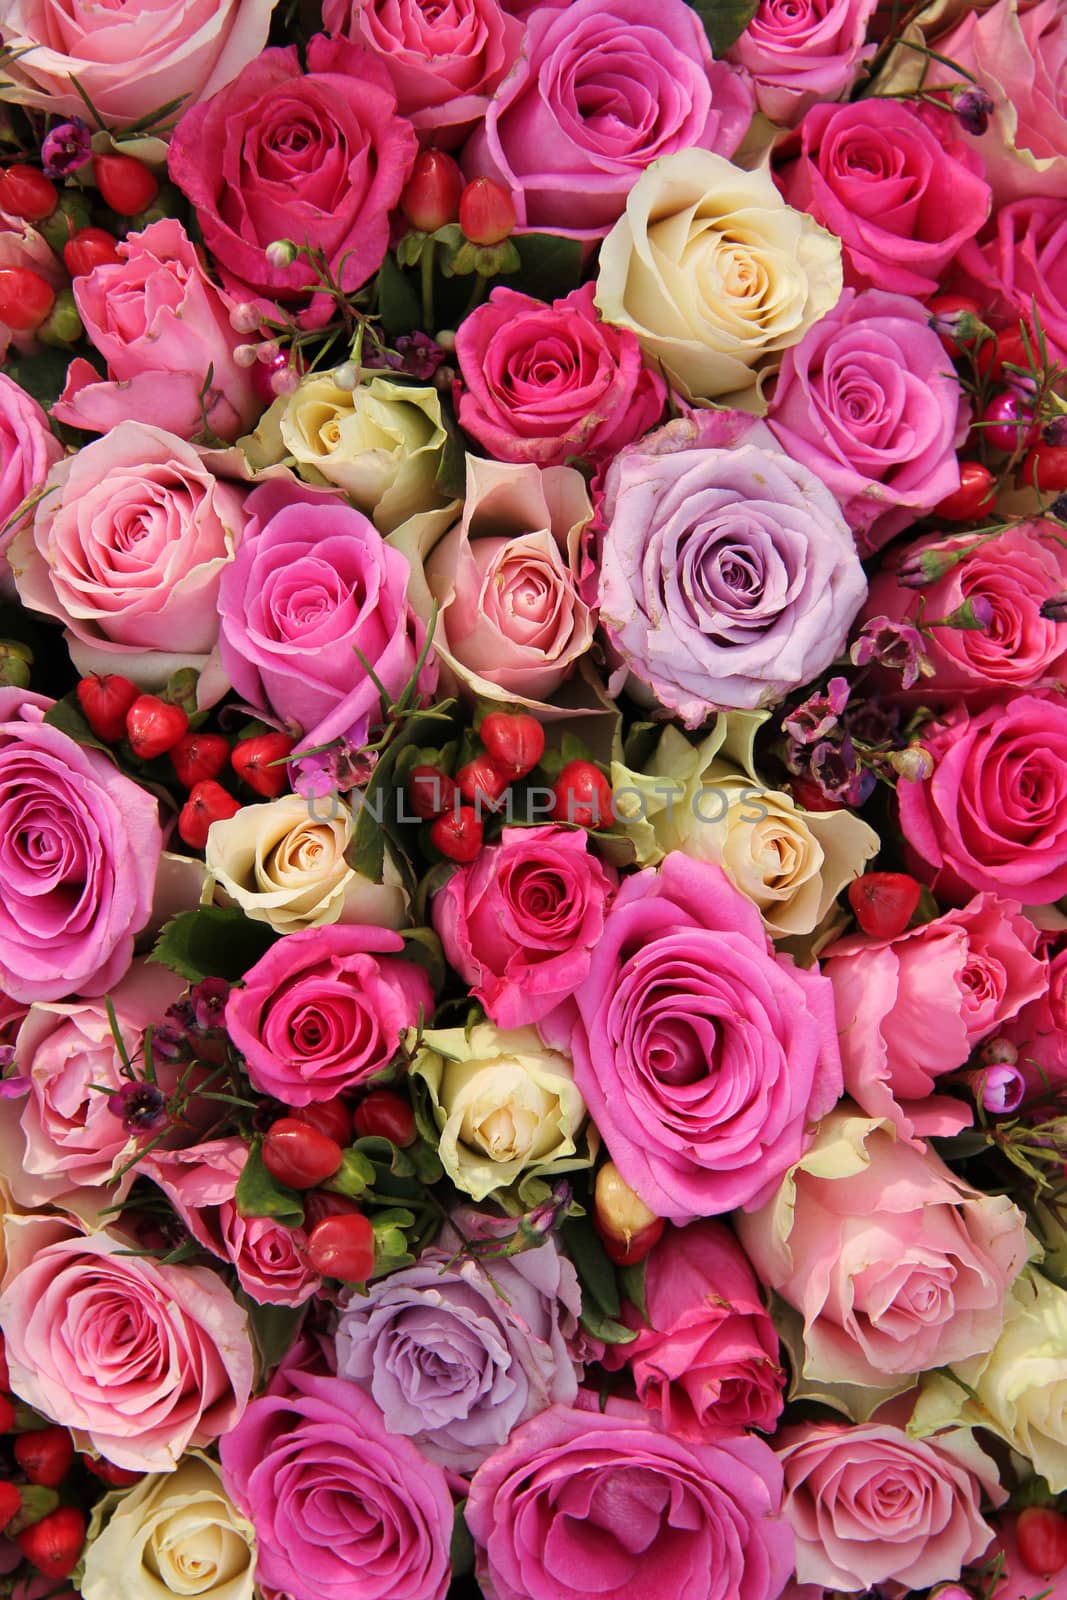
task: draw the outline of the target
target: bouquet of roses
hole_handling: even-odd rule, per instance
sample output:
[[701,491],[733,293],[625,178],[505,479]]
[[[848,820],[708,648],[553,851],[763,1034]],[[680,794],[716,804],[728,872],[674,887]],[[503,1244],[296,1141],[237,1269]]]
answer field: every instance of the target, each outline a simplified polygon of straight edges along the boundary
[[1066,1600],[1067,1542],[1067,14],[1063,0],[751,0],[631,0],[3,0],[0,41],[0,1595],[12,1600],[660,1600]]

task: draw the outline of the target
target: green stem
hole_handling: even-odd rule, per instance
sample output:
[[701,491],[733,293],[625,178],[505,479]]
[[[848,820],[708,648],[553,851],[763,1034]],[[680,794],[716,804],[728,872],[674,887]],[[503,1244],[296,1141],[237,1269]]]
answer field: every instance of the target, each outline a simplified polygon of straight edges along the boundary
[[433,284],[436,241],[428,238],[424,244],[420,259],[423,331],[431,337],[435,329]]

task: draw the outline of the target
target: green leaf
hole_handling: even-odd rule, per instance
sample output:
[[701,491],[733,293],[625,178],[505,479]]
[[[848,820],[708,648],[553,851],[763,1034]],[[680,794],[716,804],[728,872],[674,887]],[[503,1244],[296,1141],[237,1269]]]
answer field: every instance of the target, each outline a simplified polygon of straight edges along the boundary
[[610,1344],[629,1344],[637,1338],[637,1332],[624,1326],[612,1318],[604,1315],[596,1307],[590,1306],[582,1311],[579,1322],[592,1336]]
[[13,1538],[19,1533],[41,1520],[59,1506],[59,1496],[55,1489],[39,1485],[26,1484],[18,1486],[21,1499],[21,1508],[7,1524],[4,1531],[8,1538]]
[[589,1217],[570,1217],[563,1223],[561,1231],[564,1245],[574,1264],[580,1279],[583,1292],[583,1317],[591,1298],[602,1313],[610,1319],[618,1316],[620,1309],[620,1299],[615,1273]]
[[518,271],[509,277],[507,287],[541,300],[550,301],[564,296],[579,285],[581,277],[581,241],[550,234],[534,234],[514,237],[521,263]]
[[756,14],[759,0],[689,0],[702,20],[714,57],[721,58],[746,29]]
[[648,1257],[638,1263],[624,1266],[619,1269],[619,1278],[623,1294],[635,1307],[646,1324],[650,1326],[646,1295],[646,1273]]
[[308,1306],[294,1307],[254,1302],[244,1291],[239,1291],[237,1297],[247,1312],[250,1329],[259,1358],[260,1371],[265,1373],[274,1369],[287,1353],[299,1335]]
[[299,1227],[304,1221],[303,1201],[297,1192],[279,1183],[268,1171],[262,1159],[262,1140],[257,1137],[252,1144],[236,1188],[235,1200],[238,1212],[243,1217],[260,1217],[271,1218],[288,1227]]
[[198,910],[180,913],[164,926],[148,960],[166,966],[194,984],[206,977],[215,977],[236,982],[267,953],[279,936],[265,924],[252,921],[235,907],[204,907]]
[[413,929],[401,930],[401,936],[405,941],[405,956],[425,971],[435,995],[439,994],[444,987],[447,977],[447,969],[440,940],[432,928],[418,927]]
[[65,387],[67,369],[71,356],[71,351],[54,348],[39,349],[32,357],[17,356],[5,364],[4,372],[37,400],[47,411]]
[[343,1153],[342,1164],[334,1175],[323,1184],[324,1188],[357,1200],[375,1183],[376,1173],[374,1165],[365,1154],[353,1147],[349,1147]]
[[402,271],[391,254],[386,254],[378,278],[378,306],[385,333],[390,339],[419,328],[421,313],[418,292],[413,281]]
[[455,1508],[453,1530],[450,1548],[451,1569],[454,1577],[464,1576],[473,1572],[475,1563],[475,1545],[465,1520],[466,1499],[457,1504]]
[[115,757],[109,747],[96,737],[82,711],[75,694],[71,693],[59,700],[45,713],[44,720],[45,724],[56,728],[79,744],[103,751],[112,761]]

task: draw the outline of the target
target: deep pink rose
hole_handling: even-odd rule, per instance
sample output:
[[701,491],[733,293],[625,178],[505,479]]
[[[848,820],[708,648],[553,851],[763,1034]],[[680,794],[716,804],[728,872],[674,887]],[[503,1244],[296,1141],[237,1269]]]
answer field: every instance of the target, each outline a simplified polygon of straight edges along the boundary
[[713,61],[701,19],[681,0],[661,0],[653,16],[641,0],[575,0],[566,6],[538,6],[529,14],[520,60],[490,102],[485,119],[465,147],[462,164],[468,176],[487,175],[511,191],[520,227],[592,240],[604,236],[623,211],[629,189],[654,159],[697,146],[729,158],[738,149],[752,119],[753,95],[747,76],[728,64]]
[[584,981],[603,931],[605,913],[617,884],[616,874],[588,850],[588,836],[582,829],[549,827],[505,827],[497,841],[485,847],[474,862],[454,873],[432,901],[433,922],[450,964],[459,972],[496,1026],[508,1029],[539,1021]]
[[652,1595],[678,1600],[777,1600],[792,1570],[793,1535],[780,1516],[781,1475],[770,1448],[754,1437],[712,1443],[689,1443],[654,1430],[639,1413],[610,1414],[556,1406],[516,1428],[509,1441],[481,1466],[472,1480],[465,1516],[478,1550],[476,1572],[484,1592],[500,1600],[630,1600]]
[[234,351],[241,338],[230,325],[229,313],[234,301],[212,282],[198,253],[179,221],[167,217],[118,243],[119,264],[101,266],[72,280],[75,300],[89,339],[107,363],[107,382],[81,357],[71,363],[64,392],[52,409],[59,422],[101,434],[127,418],[153,424],[190,439],[207,429],[228,442],[252,426],[262,410],[251,372],[236,365]]
[[759,111],[781,126],[793,126],[816,101],[841,99],[859,77],[864,62],[875,52],[875,43],[866,44],[867,26],[879,0],[789,0],[761,0],[752,19],[730,51],[729,58],[747,68],[752,77]]
[[[680,1223],[757,1202],[807,1146],[809,1125],[831,1109],[841,1092],[841,1069],[834,1029],[832,989],[816,969],[805,970],[774,954],[756,907],[732,886],[719,867],[674,852],[661,865],[626,879],[611,907],[587,977],[573,997],[578,1016],[569,1038],[576,1082],[623,1178],[655,1213]],[[571,1016],[569,1004],[548,1021],[549,1033],[560,1035]]]
[[1035,308],[1052,357],[1063,363],[1067,356],[1067,199],[1039,196],[1023,198],[999,209],[991,235],[980,244],[972,242],[961,252],[959,266],[974,283],[963,282],[964,289],[976,286],[980,298],[988,308],[986,315],[993,326],[1018,329],[1020,317],[1032,327]]
[[2,559],[21,520],[14,515],[26,500],[42,487],[50,468],[63,456],[63,447],[50,430],[47,417],[38,402],[6,374],[0,373],[0,570],[4,564]]
[[955,253],[978,233],[990,211],[990,190],[980,175],[980,163],[953,137],[954,123],[949,114],[933,111],[934,125],[908,103],[889,99],[868,98],[849,105],[818,104],[808,111],[798,131],[799,155],[783,167],[778,181],[789,204],[810,214],[842,239],[846,284],[920,296],[933,294]]
[[268,1394],[252,1402],[241,1422],[220,1444],[224,1484],[229,1495],[254,1525],[257,1538],[257,1581],[296,1600],[444,1600],[449,1586],[453,1507],[444,1470],[426,1460],[410,1440],[387,1432],[377,1404],[358,1384],[290,1367],[276,1378]]
[[590,283],[549,305],[501,286],[459,326],[455,349],[465,388],[458,401],[460,425],[495,459],[559,467],[578,457],[594,465],[610,459],[621,447],[642,435],[660,419],[667,394],[662,378],[644,367],[637,337],[599,320],[593,303],[595,285]]
[[205,1268],[164,1264],[130,1253],[130,1239],[102,1231],[49,1244],[6,1280],[0,1310],[13,1391],[44,1415],[87,1434],[93,1447],[108,1460],[135,1471],[171,1471],[187,1449],[205,1446],[232,1429],[244,1410],[252,1387],[254,1362],[246,1317],[219,1276]]
[[933,1152],[898,1140],[893,1130],[861,1118],[847,1105],[824,1120],[811,1153],[786,1177],[784,1188],[758,1212],[738,1215],[738,1232],[761,1282],[803,1315],[803,1377],[819,1382],[836,1382],[886,1390],[901,1387],[901,1379],[990,1350],[1001,1332],[1007,1290],[1027,1260],[1025,1218],[1006,1196],[980,1194],[955,1175]]
[[[241,298],[304,302],[317,276],[304,258],[286,267],[271,267],[263,253],[271,242],[284,238],[323,252],[330,270],[348,292],[358,289],[379,268],[389,242],[389,211],[396,205],[418,148],[410,123],[396,115],[396,100],[383,65],[348,42],[314,35],[307,49],[307,73],[302,72],[296,46],[264,50],[224,92],[182,116],[169,150],[169,174],[195,206],[204,241],[228,289]],[[318,323],[333,313],[334,300],[320,294],[311,315]]]
[[433,1012],[433,995],[424,970],[399,956],[405,945],[399,934],[378,928],[338,925],[306,929],[283,937],[245,976],[242,986],[231,991],[225,1020],[232,1043],[246,1057],[246,1069],[255,1088],[294,1107],[332,1098],[344,1090],[365,1086],[393,1063],[401,1035]]
[[1048,904],[1067,894],[1067,700],[1052,693],[1020,695],[970,716],[961,706],[923,732],[923,743],[937,763],[932,777],[924,781],[901,780],[897,790],[902,833],[917,859],[917,869],[940,897],[961,904],[973,891],[988,890],[1034,905]]
[[329,34],[341,34],[376,55],[383,62],[395,90],[399,113],[409,118],[422,139],[436,148],[454,148],[484,116],[491,94],[516,60],[523,37],[522,25],[494,0],[454,0],[446,6],[428,6],[416,0],[323,0],[323,26]]
[[818,321],[798,345],[785,351],[766,421],[786,453],[813,471],[837,497],[863,556],[877,549],[960,486],[956,449],[964,443],[971,412],[922,305],[909,297],[846,289],[836,307]]
[[1025,1076],[1030,1093],[1039,1098],[1053,1096],[1067,1080],[1067,947],[1054,955],[1049,964],[1047,989],[1028,1003],[998,1034],[1017,1047],[1019,1068]]
[[[220,649],[224,668],[239,696],[255,706],[266,708],[307,735],[308,746],[318,746],[378,719],[381,698],[375,680],[395,699],[406,686],[416,666],[424,632],[407,604],[408,564],[401,552],[387,546],[371,522],[337,495],[283,480],[263,484],[249,495],[245,508],[249,518],[237,558],[223,575],[219,593]],[[419,677],[420,690],[430,694],[437,680],[432,655]],[[374,680],[360,663],[357,651],[374,671]]]
[[902,1137],[952,1134],[973,1120],[966,1101],[934,1094],[938,1077],[963,1065],[977,1043],[995,1032],[1026,1003],[1045,992],[1048,966],[1037,954],[1039,932],[1015,903],[980,893],[962,909],[950,911],[889,941],[858,934],[833,943],[820,958],[823,972],[833,985],[845,1089],[867,1115],[889,1119]]

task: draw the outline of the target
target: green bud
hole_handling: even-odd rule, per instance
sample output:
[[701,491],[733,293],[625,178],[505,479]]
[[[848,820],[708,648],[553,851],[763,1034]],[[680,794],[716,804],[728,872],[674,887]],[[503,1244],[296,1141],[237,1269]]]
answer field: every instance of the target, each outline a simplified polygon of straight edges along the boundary
[[72,290],[68,288],[59,292],[49,315],[36,331],[36,336],[44,343],[61,348],[69,348],[83,336],[84,329],[80,319]]
[[335,1174],[322,1186],[326,1189],[346,1196],[353,1199],[360,1199],[368,1189],[372,1187],[375,1177],[375,1169],[373,1164],[365,1155],[350,1147],[343,1152],[342,1164]]
[[34,656],[29,647],[19,641],[7,640],[0,640],[0,686],[20,688],[25,688],[29,686]]

